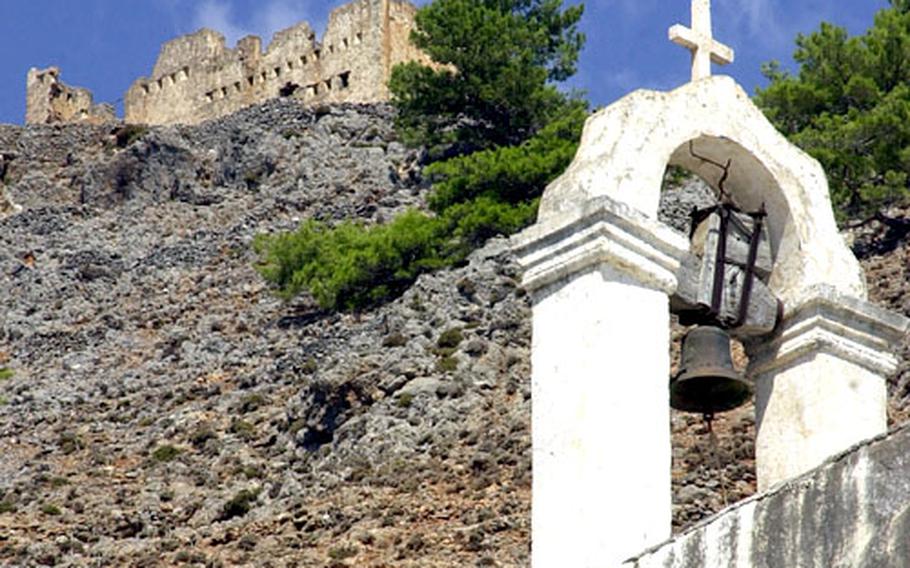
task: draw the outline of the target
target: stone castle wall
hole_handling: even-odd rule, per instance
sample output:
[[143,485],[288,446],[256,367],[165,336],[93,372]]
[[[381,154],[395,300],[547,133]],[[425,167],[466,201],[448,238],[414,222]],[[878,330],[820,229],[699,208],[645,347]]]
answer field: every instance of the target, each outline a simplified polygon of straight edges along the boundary
[[[240,40],[235,48],[228,48],[221,33],[206,29],[171,40],[163,45],[150,77],[136,80],[124,97],[124,122],[141,124],[193,124],[230,114],[245,107],[279,97],[294,97],[308,103],[377,102],[389,100],[388,81],[393,65],[413,60],[430,61],[408,41],[414,22],[416,8],[406,0],[355,0],[332,11],[325,34],[320,42],[308,23],[304,22],[275,33],[265,52],[259,37],[248,36]],[[28,77],[26,123],[83,122],[99,123],[117,121],[114,111],[109,105],[94,105],[90,90],[65,86],[59,79],[59,68],[31,70]]]
[[417,8],[403,0],[356,0],[334,10],[330,16],[326,32],[320,43],[310,25],[304,22],[275,34],[271,43],[263,53],[260,38],[253,36],[244,37],[233,50],[226,47],[224,38],[218,33],[207,29],[168,42],[163,46],[151,77],[139,79],[130,88],[125,98],[125,122],[150,124],[196,123],[228,114],[247,106],[282,96],[292,96],[309,103],[356,102],[373,102],[389,100],[387,81],[394,64],[424,57],[408,42]]
[[27,97],[26,124],[76,123],[81,122],[96,124],[116,121],[116,115],[112,106],[105,104],[94,105],[92,93],[87,89],[68,86],[59,80],[60,68],[51,67],[43,70],[33,68],[28,72],[26,89]]

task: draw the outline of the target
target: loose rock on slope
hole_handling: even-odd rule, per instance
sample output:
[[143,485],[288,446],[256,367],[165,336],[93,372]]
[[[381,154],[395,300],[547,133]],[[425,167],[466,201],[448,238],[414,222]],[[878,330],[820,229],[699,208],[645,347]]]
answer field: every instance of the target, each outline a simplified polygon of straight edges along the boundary
[[395,142],[387,107],[342,107],[310,111],[291,103],[276,101],[200,127],[123,131],[89,127],[0,127],[0,152],[14,154],[6,176],[9,193],[26,210],[0,221],[0,294],[7,299],[0,323],[0,367],[12,373],[0,386],[0,563],[139,566],[205,563],[211,565],[463,565],[477,562],[523,564],[527,559],[529,484],[527,308],[504,240],[493,243],[461,269],[423,278],[399,301],[359,316],[322,313],[306,297],[288,305],[274,298],[255,271],[250,242],[257,233],[294,228],[302,218],[383,220],[420,201],[419,155]]
[[[328,314],[305,296],[287,304],[275,299],[256,272],[250,244],[255,234],[295,228],[302,219],[383,221],[410,206],[421,206],[425,187],[419,172],[420,155],[395,141],[388,106],[305,109],[290,101],[274,101],[198,127],[0,127],[3,189],[24,211],[0,220],[0,435],[0,564],[16,566],[528,566],[530,539],[530,309],[506,240],[495,238],[460,267],[421,277],[399,300],[360,314]],[[718,424],[721,448],[715,453],[696,418],[674,415],[675,523],[685,525],[754,490],[749,410]],[[664,208],[681,211],[700,198],[688,196]]]

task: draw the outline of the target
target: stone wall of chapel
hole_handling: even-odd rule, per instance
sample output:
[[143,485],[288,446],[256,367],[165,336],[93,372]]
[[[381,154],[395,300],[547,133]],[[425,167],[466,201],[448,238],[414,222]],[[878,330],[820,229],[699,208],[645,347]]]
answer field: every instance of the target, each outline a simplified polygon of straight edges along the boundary
[[734,567],[755,568],[800,567],[905,568],[910,565],[910,461],[907,457],[910,446],[910,428],[906,425],[883,436],[864,442],[826,462],[814,470],[734,505],[688,530],[624,563],[621,568],[695,568]]

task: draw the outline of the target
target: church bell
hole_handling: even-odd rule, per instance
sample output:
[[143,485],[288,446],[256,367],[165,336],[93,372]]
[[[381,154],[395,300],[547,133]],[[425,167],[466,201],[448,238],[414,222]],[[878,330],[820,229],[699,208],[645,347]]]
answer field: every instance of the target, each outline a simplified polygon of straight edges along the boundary
[[736,408],[747,402],[753,391],[751,384],[736,371],[732,360],[730,338],[726,331],[716,326],[696,326],[683,338],[680,371],[670,382],[671,406],[678,410],[711,415]]

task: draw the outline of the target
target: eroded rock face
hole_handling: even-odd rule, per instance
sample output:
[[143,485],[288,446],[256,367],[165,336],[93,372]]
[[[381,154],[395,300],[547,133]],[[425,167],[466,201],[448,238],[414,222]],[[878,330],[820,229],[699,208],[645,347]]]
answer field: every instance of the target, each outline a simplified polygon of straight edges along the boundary
[[[7,164],[6,187],[23,212],[0,220],[0,369],[10,369],[0,383],[0,565],[161,566],[180,564],[304,566],[528,566],[530,538],[530,311],[514,259],[503,240],[493,240],[460,267],[424,276],[398,300],[360,314],[326,314],[305,296],[286,304],[273,296],[255,271],[251,240],[261,232],[292,229],[304,218],[382,220],[422,201],[425,185],[417,168],[420,156],[394,140],[388,107],[337,107],[316,112],[292,102],[275,101],[202,126],[133,130],[87,126],[0,128],[0,154],[17,156]],[[717,442],[713,444],[698,416],[673,414],[675,514],[677,528],[691,523],[754,491],[751,409],[741,409],[716,421]],[[906,292],[882,287],[882,297]]]
[[387,107],[341,107],[315,113],[292,103],[275,102],[201,127],[125,131],[103,127],[9,128],[0,129],[0,151],[17,153],[8,176],[11,195],[26,206],[22,214],[0,221],[0,294],[5,300],[0,323],[0,367],[12,372],[2,383],[0,487],[1,563],[69,562],[85,566],[93,557],[114,565],[165,565],[204,558],[215,563],[319,566],[344,556],[357,563],[465,565],[486,557],[520,565],[528,554],[529,467],[528,308],[504,240],[493,243],[460,269],[422,278],[400,301],[358,316],[324,314],[306,298],[285,305],[271,294],[255,271],[250,242],[257,233],[294,228],[303,218],[383,220],[420,201],[419,155],[395,142]]
[[[910,209],[905,207],[885,211],[885,217],[889,222],[874,222],[849,232],[855,253],[861,260],[869,285],[870,298],[881,305],[904,315],[910,315],[910,220]],[[888,380],[889,406],[889,425],[901,424],[910,419],[910,334],[896,347],[901,363],[898,372]]]
[[0,218],[8,216],[19,212],[22,209],[12,201],[4,187],[0,187]]

